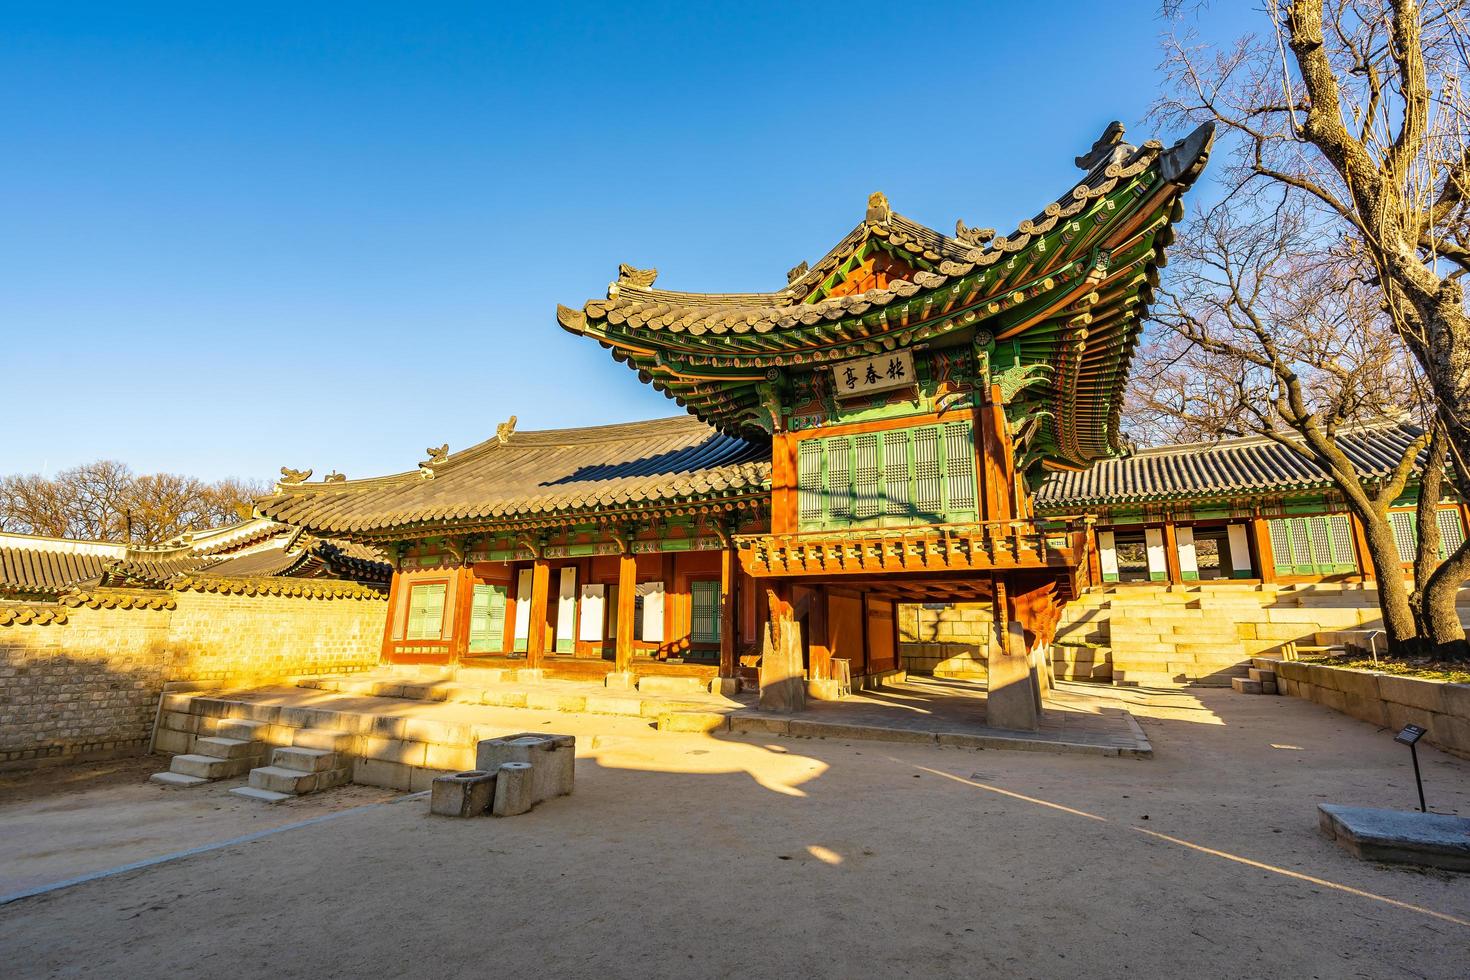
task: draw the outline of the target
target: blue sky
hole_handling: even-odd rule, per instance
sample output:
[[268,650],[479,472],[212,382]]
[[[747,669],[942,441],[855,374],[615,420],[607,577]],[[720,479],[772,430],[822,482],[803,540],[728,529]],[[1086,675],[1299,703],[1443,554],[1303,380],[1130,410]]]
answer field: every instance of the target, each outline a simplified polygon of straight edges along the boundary
[[[281,465],[366,476],[411,468],[430,444],[464,449],[515,413],[523,429],[624,421],[679,411],[596,345],[559,330],[553,310],[602,295],[619,262],[658,267],[664,288],[723,291],[778,289],[791,265],[814,260],[861,219],[869,192],[884,190],[896,211],[945,231],[958,219],[1007,231],[1068,189],[1079,175],[1071,161],[1116,117],[1136,142],[1159,76],[1157,1],[936,4],[532,4],[466,3],[0,3],[0,227],[0,364],[7,433],[0,445],[0,473],[55,470],[100,457],[206,477],[273,477]],[[1210,12],[1209,34],[1228,38],[1260,21],[1234,2]]]

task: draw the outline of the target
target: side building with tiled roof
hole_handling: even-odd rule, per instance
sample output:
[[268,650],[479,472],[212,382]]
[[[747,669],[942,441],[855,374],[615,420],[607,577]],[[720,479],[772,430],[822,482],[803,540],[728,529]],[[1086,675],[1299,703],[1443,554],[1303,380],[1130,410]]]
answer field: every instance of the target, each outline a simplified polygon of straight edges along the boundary
[[[1122,458],[1101,461],[1082,471],[1052,474],[1033,498],[1039,517],[1087,514],[1094,523],[1096,573],[1099,582],[1184,582],[1228,578],[1265,581],[1308,581],[1321,578],[1358,579],[1373,575],[1361,528],[1324,470],[1270,437],[1256,436],[1205,443],[1148,448]],[[1386,423],[1341,431],[1336,442],[1369,486],[1389,477],[1422,432],[1408,423]],[[1417,545],[1416,525],[1417,481],[1413,480],[1389,512],[1403,566],[1411,564]],[[1466,510],[1458,500],[1445,499],[1436,512],[1444,548],[1453,551],[1466,536]]]

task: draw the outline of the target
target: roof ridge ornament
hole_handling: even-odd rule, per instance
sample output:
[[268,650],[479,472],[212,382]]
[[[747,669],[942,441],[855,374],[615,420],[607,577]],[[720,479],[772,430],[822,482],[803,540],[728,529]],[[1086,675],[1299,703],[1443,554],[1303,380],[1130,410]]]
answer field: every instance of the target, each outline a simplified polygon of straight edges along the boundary
[[958,240],[975,247],[983,246],[992,240],[996,234],[996,230],[992,228],[973,228],[965,225],[962,219],[957,219],[955,229],[955,236]]
[[304,470],[295,470],[284,466],[280,468],[281,479],[277,482],[281,485],[294,485],[303,483],[311,477],[313,471],[310,467]]
[[866,216],[866,221],[871,224],[886,224],[890,222],[892,213],[887,197],[883,192],[878,191],[869,195]]
[[658,270],[654,268],[644,270],[635,268],[629,264],[623,263],[619,265],[618,284],[643,289],[651,288],[658,274]]
[[434,464],[442,462],[446,459],[449,453],[449,447],[447,442],[440,446],[427,448],[426,452],[429,458],[426,462],[430,464]]
[[343,474],[334,470],[323,477],[323,483],[336,483],[345,482],[347,477]]
[[1090,172],[1097,168],[1099,164],[1113,160],[1118,147],[1128,145],[1123,143],[1124,127],[1120,121],[1114,120],[1108,124],[1103,133],[1094,143],[1088,153],[1074,158],[1075,165],[1083,171]]
[[496,436],[497,444],[501,446],[507,445],[512,435],[514,434],[517,422],[517,416],[511,415],[507,421],[499,424],[496,429]]
[[809,265],[807,261],[803,261],[789,270],[788,269],[787,276],[788,286],[794,283],[809,271]]

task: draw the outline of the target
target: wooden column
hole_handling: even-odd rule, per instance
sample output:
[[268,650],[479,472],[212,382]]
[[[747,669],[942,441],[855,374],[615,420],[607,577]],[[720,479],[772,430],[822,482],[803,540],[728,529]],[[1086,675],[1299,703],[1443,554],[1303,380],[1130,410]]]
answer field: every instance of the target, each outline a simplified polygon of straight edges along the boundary
[[615,663],[615,670],[620,673],[630,671],[634,648],[636,587],[636,560],[634,555],[629,551],[619,556],[619,576],[617,593]]
[[546,558],[539,557],[533,562],[532,591],[528,621],[527,658],[528,667],[533,669],[540,668],[546,651],[548,608],[548,599],[551,570]]
[[1375,572],[1362,523],[1356,515],[1350,512],[1348,515],[1359,569],[1364,581],[1375,579]]
[[1000,521],[1012,519],[1013,514],[1011,503],[1011,485],[1014,467],[1005,434],[1006,422],[999,386],[992,385],[986,399],[986,403],[976,411],[975,428],[982,521]]
[[1183,580],[1179,562],[1178,545],[1175,524],[1171,521],[1163,525],[1164,536],[1166,572],[1168,580],[1171,584],[1182,584]]
[[739,568],[734,547],[727,543],[721,552],[720,607],[720,645],[719,678],[736,678],[736,665],[738,609],[738,586]]
[[394,651],[394,627],[398,614],[398,605],[404,598],[403,576],[401,571],[395,569],[390,584],[387,609],[387,614],[380,658],[381,662],[390,662]]
[[474,592],[475,576],[470,568],[461,566],[454,571],[458,581],[454,590],[455,601],[452,613],[450,658],[452,663],[468,655],[468,649]]
[[1250,523],[1251,537],[1254,547],[1255,554],[1253,555],[1262,583],[1274,583],[1276,579],[1275,565],[1268,524],[1263,518],[1251,518]]

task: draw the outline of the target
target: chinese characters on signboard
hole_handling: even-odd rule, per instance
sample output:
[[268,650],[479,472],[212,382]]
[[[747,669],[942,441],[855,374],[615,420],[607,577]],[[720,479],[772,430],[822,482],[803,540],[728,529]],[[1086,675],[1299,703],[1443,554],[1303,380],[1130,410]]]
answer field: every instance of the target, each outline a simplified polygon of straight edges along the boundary
[[849,361],[832,366],[835,389],[839,398],[857,397],[899,388],[910,387],[915,383],[912,356],[909,351],[900,351],[858,360]]

